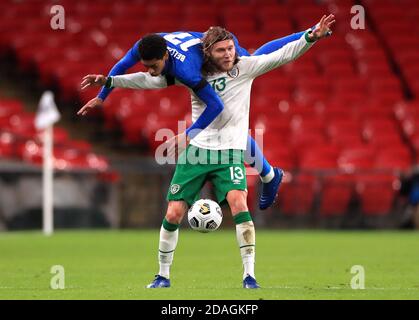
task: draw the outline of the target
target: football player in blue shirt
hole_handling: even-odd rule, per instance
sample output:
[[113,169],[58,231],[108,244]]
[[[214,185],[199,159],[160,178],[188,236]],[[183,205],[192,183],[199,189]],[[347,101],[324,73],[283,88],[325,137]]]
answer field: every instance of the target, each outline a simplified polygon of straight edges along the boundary
[[[199,32],[175,32],[169,33],[150,34],[139,40],[111,70],[108,76],[112,76],[124,74],[130,68],[140,61],[152,76],[165,75],[169,83],[174,83],[175,78],[190,88],[207,106],[199,118],[185,132],[187,138],[191,139],[210,124],[223,111],[223,103],[209,83],[202,77],[201,70],[203,63],[201,40],[204,34]],[[263,184],[262,192],[259,201],[259,208],[263,210],[268,208],[273,204],[283,177],[283,171],[278,168],[273,168],[266,159],[253,138],[249,134],[245,160],[248,164],[257,169]],[[305,32],[299,32],[267,43],[255,51],[253,55],[267,54],[277,50],[288,43],[299,39]],[[97,96],[91,100],[78,111],[78,115],[86,115],[91,109],[102,106],[103,102],[113,89],[103,87]],[[95,85],[95,75],[87,75],[82,82],[82,89]],[[240,47],[236,37],[234,41],[239,56],[250,56],[246,49]]]

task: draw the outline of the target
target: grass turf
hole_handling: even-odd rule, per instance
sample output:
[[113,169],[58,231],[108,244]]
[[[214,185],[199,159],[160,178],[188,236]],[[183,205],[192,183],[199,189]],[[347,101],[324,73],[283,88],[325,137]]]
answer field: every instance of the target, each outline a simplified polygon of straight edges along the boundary
[[[242,267],[234,230],[220,230],[208,235],[182,229],[171,273],[172,288],[166,289],[145,289],[145,285],[149,283],[158,269],[157,258],[158,230],[116,231],[58,231],[51,237],[44,237],[40,232],[13,232],[0,234],[0,299],[187,299],[267,299],[271,300],[282,299],[419,299],[419,257],[418,252],[419,232],[395,232],[373,231],[350,232],[312,231],[269,231],[257,230],[256,271],[258,281],[263,288],[259,290],[246,290],[242,288]],[[49,287],[52,276],[50,272],[52,265],[62,265],[65,270],[65,290],[54,290]],[[362,265],[365,269],[365,290],[353,290],[350,286],[352,265]]]

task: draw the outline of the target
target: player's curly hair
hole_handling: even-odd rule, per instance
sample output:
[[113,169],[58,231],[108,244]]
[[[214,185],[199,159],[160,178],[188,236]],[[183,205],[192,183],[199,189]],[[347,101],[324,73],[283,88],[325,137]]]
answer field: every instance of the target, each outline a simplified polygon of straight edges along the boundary
[[[234,40],[234,37],[232,33],[221,27],[217,26],[212,26],[205,32],[203,38],[201,39],[202,43],[203,52],[204,60],[202,69],[205,74],[209,75],[214,73],[218,70],[216,65],[213,61],[210,54],[211,49],[214,44],[221,41],[228,40]],[[239,60],[238,54],[236,50],[236,52],[234,64],[236,64]]]
[[138,48],[139,54],[142,60],[149,60],[158,59],[158,60],[162,59],[167,51],[167,44],[165,39],[161,36],[157,34],[148,34],[142,38],[139,42]]

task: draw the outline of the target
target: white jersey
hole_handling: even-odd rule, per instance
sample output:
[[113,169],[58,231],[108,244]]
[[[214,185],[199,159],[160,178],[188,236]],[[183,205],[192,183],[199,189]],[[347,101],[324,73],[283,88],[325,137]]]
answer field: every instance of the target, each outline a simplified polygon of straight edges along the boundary
[[[194,137],[190,143],[195,146],[206,149],[215,150],[237,149],[246,150],[247,141],[249,126],[249,116],[251,85],[255,78],[281,65],[296,59],[310,48],[313,43],[306,40],[304,34],[300,39],[289,43],[278,50],[266,55],[240,57],[239,61],[229,72],[219,73],[206,77],[206,79],[212,86],[222,100],[224,105],[224,109],[210,125]],[[158,88],[163,88],[167,86],[165,77],[152,77],[148,73],[137,73],[113,77],[112,86],[116,87],[149,89]],[[192,99],[192,121],[195,122],[207,106],[191,91]]]

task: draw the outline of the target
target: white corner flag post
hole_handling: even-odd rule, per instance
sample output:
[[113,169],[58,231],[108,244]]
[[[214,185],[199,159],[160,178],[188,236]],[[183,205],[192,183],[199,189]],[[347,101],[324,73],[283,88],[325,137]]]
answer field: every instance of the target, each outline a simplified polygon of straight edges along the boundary
[[54,99],[53,93],[50,91],[45,91],[40,100],[35,120],[35,125],[36,129],[43,132],[43,209],[43,233],[46,235],[52,235],[53,231],[53,124],[57,122],[60,118],[60,114],[57,109]]

